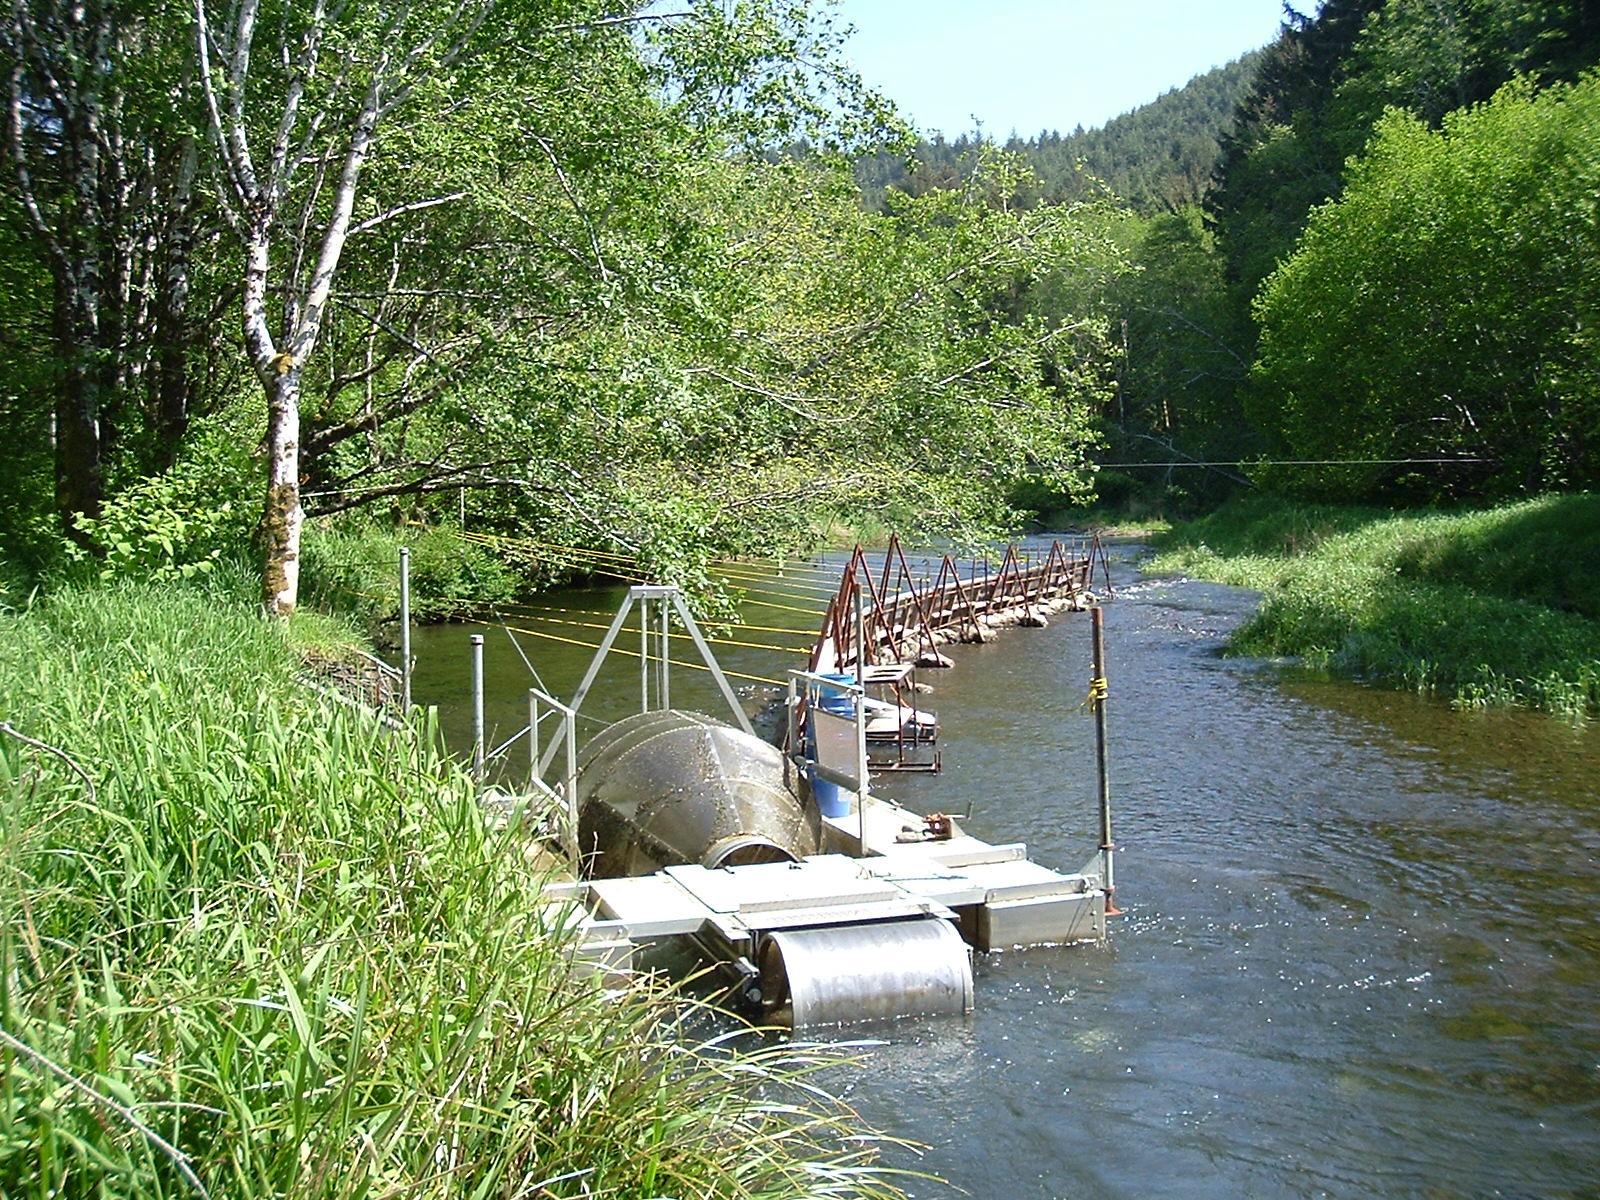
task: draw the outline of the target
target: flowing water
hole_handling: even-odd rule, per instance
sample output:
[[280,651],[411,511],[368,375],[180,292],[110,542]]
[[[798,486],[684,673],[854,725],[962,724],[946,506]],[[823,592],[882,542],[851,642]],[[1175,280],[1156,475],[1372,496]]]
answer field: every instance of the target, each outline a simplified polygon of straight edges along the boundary
[[[1226,634],[1254,608],[1251,593],[1190,581],[1142,580],[1120,561],[1117,598],[1106,610],[1120,917],[1105,948],[1047,948],[978,957],[976,1010],[969,1018],[899,1023],[862,1032],[864,1067],[836,1083],[873,1125],[928,1148],[894,1161],[942,1176],[977,1197],[1138,1196],[1600,1196],[1600,731],[1523,713],[1463,714],[1404,694],[1296,677],[1278,665],[1220,657]],[[921,811],[974,812],[966,827],[991,841],[1025,841],[1037,861],[1069,869],[1088,859],[1094,840],[1092,723],[1080,708],[1089,674],[1088,618],[1065,613],[1046,630],[1008,630],[990,645],[951,648],[955,670],[923,673],[936,687],[922,703],[941,715],[945,770],[940,776],[887,776],[877,789]],[[465,702],[466,633],[457,626],[422,631],[417,692],[459,730]],[[503,632],[488,630],[491,720],[509,734],[520,721],[527,674]],[[554,690],[569,695],[589,651],[525,637],[526,651]],[[637,665],[628,660],[602,682],[593,715],[618,718],[638,703]],[[774,677],[791,662],[773,651],[718,647],[729,668]],[[620,593],[601,589],[563,598],[604,624]],[[718,712],[704,679],[674,679],[674,701]],[[750,621],[804,628],[807,618],[779,609],[749,609]],[[915,1196],[949,1195],[948,1188],[913,1181]],[[821,603],[793,584],[795,607]],[[596,642],[600,630],[560,629]]]

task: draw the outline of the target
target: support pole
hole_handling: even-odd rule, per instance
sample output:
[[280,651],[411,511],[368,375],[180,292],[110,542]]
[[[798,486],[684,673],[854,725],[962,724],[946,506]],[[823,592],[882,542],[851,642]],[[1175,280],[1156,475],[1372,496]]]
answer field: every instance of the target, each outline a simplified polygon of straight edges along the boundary
[[737,725],[746,733],[754,733],[744,709],[712,653],[679,590],[672,588],[664,590],[663,602],[670,602],[677,614],[679,620],[689,635],[728,705]]
[[566,768],[563,774],[563,794],[566,806],[567,835],[574,875],[578,875],[581,862],[579,842],[579,808],[576,787],[577,758],[576,753],[576,712],[569,710],[563,714],[563,743],[566,761]]
[[[866,664],[864,655],[858,655],[856,670],[856,683],[859,690],[856,696],[856,719],[858,784],[857,795],[858,825],[858,855],[866,855],[865,834],[865,804],[869,789],[868,768],[865,731],[867,718],[865,678]],[[864,627],[864,599],[858,587],[855,594],[855,616],[858,639],[861,638]],[[857,647],[864,646],[860,640]]]
[[402,713],[409,713],[412,705],[412,671],[410,593],[410,548],[402,547],[399,552],[400,558],[400,621],[402,689]]
[[485,775],[485,735],[483,658],[484,636],[475,633],[471,638],[472,671],[471,676],[473,716],[473,777],[478,786],[482,787]]
[[[866,652],[864,598],[862,590],[858,587],[854,593],[854,615],[856,646],[857,650],[854,664],[858,683],[863,679],[868,660]],[[872,658],[876,660],[876,653]]]
[[660,676],[659,683],[660,705],[662,710],[670,709],[670,630],[671,606],[663,600],[659,603],[660,615]]
[[530,783],[541,782],[539,718],[537,691],[531,687],[528,691],[528,730],[530,761]]
[[1115,891],[1111,815],[1107,746],[1107,688],[1104,643],[1103,608],[1097,604],[1091,610],[1093,649],[1093,676],[1090,693],[1095,718],[1100,836],[1100,847],[1106,911],[1107,916],[1119,915],[1114,902]]
[[794,762],[796,755],[801,752],[798,746],[797,710],[798,696],[796,679],[791,674],[788,683],[788,691],[785,709],[786,715],[786,736],[784,746],[785,752],[784,757],[785,785],[793,791],[796,796],[800,794],[798,777],[796,773]]
[[646,599],[640,601],[640,627],[641,635],[640,652],[641,712],[651,711],[649,674],[651,650],[650,602]]

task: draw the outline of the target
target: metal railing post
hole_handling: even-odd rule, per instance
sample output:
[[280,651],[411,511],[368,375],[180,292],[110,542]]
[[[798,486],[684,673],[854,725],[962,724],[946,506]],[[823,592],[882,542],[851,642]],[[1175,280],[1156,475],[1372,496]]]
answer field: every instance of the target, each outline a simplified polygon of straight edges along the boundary
[[640,623],[641,637],[640,654],[641,712],[651,711],[649,680],[649,666],[651,635],[649,616],[649,600],[645,599],[640,602]]
[[567,823],[567,833],[572,865],[576,875],[581,865],[581,856],[579,842],[579,812],[576,788],[576,764],[575,735],[576,713],[570,709],[563,715],[564,731],[564,746],[567,763],[563,781],[563,786]]
[[412,706],[412,667],[410,599],[410,548],[402,547],[399,552],[400,558],[400,620],[402,691],[402,712],[409,713]]
[[795,794],[799,795],[799,781],[794,762],[797,753],[803,756],[803,748],[797,748],[798,732],[797,692],[796,679],[791,675],[788,681],[788,690],[786,706],[786,729],[784,762],[785,766],[785,783]]
[[660,605],[660,644],[661,656],[659,690],[660,694],[660,705],[663,710],[670,709],[670,628],[671,608],[664,600]]
[[484,636],[474,633],[471,637],[472,671],[471,677],[473,718],[473,778],[481,789],[485,776],[485,737],[483,659]]
[[[858,782],[857,795],[858,823],[858,853],[865,857],[866,852],[865,833],[865,803],[869,789],[866,743],[866,692],[865,681],[866,664],[863,658],[857,665],[857,690],[855,702]],[[855,614],[858,632],[864,625],[864,615],[863,598],[858,588],[856,595]]]
[[528,693],[528,729],[530,760],[530,783],[540,782],[540,764],[539,719],[537,689],[529,688]]

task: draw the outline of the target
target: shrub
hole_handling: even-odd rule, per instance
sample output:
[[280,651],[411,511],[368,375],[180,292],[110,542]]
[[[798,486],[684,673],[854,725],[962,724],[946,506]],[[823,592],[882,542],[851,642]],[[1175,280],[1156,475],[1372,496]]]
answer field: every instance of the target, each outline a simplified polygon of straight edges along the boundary
[[464,617],[515,597],[522,587],[513,569],[487,549],[452,536],[447,530],[433,530],[412,526],[401,533],[356,519],[310,521],[302,546],[301,602],[356,616],[372,629],[397,618],[399,609],[399,549],[409,545],[412,617],[420,622]]

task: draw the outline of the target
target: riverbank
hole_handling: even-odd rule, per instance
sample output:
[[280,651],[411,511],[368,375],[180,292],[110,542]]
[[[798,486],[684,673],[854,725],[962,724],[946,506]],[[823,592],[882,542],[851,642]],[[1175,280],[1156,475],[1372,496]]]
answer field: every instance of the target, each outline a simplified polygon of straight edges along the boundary
[[805,1077],[832,1059],[784,1046],[700,1044],[708,1022],[688,1003],[645,985],[609,991],[570,972],[561,936],[530,902],[542,883],[519,830],[493,826],[425,716],[393,735],[365,713],[327,702],[295,684],[302,648],[336,636],[315,619],[275,626],[226,589],[173,585],[65,589],[0,622],[0,831],[0,1026],[7,1098],[0,1134],[0,1194],[80,1197],[458,1195],[817,1195],[894,1196],[894,1187],[866,1171],[873,1153],[849,1110],[804,1087]]
[[1460,707],[1523,706],[1574,718],[1600,716],[1600,495],[1555,496],[1476,511],[1395,513],[1380,510],[1308,505],[1262,497],[1243,499],[1157,538],[1149,571],[1185,575],[1260,590],[1261,608],[1230,640],[1231,651],[1251,656],[1295,656],[1314,669],[1439,696]]

